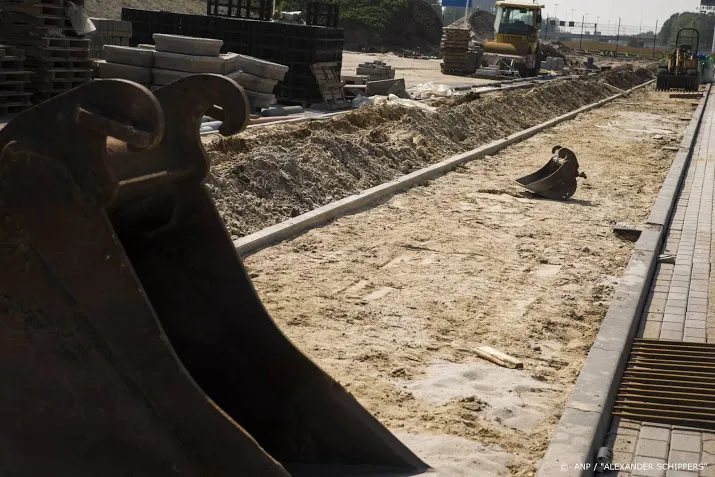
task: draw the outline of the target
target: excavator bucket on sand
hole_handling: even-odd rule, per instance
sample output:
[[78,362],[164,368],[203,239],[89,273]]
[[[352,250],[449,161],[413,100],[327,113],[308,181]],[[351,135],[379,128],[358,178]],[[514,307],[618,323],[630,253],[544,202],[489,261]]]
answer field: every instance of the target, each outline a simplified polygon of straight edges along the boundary
[[257,295],[203,182],[209,168],[199,137],[199,126],[204,113],[223,121],[220,133],[235,134],[247,125],[249,114],[245,93],[233,80],[217,75],[189,76],[154,92],[126,80],[95,80],[22,113],[0,130],[0,376],[0,475],[29,476],[117,477],[134,476],[258,477],[378,475],[416,475],[428,467],[379,423],[353,397],[291,344],[275,325]]
[[579,173],[579,165],[575,154],[570,150],[556,145],[552,150],[553,156],[545,166],[535,173],[520,178],[515,181],[529,191],[537,195],[552,199],[561,200],[566,200],[572,197],[577,189],[577,177],[587,178],[584,172]]

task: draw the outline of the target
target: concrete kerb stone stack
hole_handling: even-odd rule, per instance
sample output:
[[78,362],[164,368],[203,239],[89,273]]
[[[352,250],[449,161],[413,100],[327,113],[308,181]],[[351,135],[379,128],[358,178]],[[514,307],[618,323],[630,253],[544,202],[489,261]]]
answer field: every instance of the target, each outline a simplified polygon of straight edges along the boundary
[[133,81],[141,84],[149,88],[153,83],[152,70],[154,66],[154,51],[146,49],[114,45],[105,45],[103,56],[107,59],[98,61],[99,73],[99,78],[118,78]]
[[542,69],[554,71],[563,71],[565,66],[565,59],[558,57],[549,57],[543,62]]
[[243,87],[251,105],[254,109],[270,107],[275,101],[273,90],[278,82],[282,80],[289,67],[234,53],[221,54],[222,40],[163,34],[153,34],[155,45],[142,44],[137,47],[129,47],[106,45],[105,50],[106,61],[99,64],[101,78],[121,78],[135,81],[153,89],[166,85],[186,76],[205,73],[225,75],[233,79]]

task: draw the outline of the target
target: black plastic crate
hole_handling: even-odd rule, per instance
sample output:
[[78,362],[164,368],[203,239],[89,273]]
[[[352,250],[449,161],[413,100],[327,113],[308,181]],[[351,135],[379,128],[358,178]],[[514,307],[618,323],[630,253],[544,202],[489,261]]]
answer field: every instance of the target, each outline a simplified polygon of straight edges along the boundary
[[273,9],[273,0],[207,0],[207,15],[234,18],[265,20],[270,20]]
[[307,25],[315,25],[336,28],[339,22],[339,5],[337,4],[311,1],[307,3],[305,12]]
[[252,30],[255,25],[262,22],[249,20],[218,17],[213,17],[215,32],[213,37],[225,41],[221,51],[225,53],[230,52],[249,55],[252,53]]
[[218,17],[199,15],[185,15],[184,18],[186,35],[195,37],[221,39],[220,33],[217,27],[217,23]]

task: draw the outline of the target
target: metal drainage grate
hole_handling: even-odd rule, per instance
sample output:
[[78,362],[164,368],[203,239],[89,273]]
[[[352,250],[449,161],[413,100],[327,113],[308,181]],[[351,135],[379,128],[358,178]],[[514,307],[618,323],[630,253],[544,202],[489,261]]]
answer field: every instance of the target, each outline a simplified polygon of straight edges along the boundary
[[711,430],[715,428],[715,345],[669,341],[636,339],[631,354],[619,391],[612,415],[631,419]]

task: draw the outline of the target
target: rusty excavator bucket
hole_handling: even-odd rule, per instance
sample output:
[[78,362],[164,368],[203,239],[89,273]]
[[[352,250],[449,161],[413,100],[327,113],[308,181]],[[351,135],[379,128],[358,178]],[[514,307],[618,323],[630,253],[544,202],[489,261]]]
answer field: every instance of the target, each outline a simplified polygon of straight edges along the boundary
[[562,200],[566,200],[572,197],[577,189],[577,177],[586,178],[586,174],[578,171],[579,165],[575,154],[570,150],[556,145],[552,150],[553,156],[545,166],[535,173],[520,178],[515,181],[527,190],[537,195],[551,199]]
[[22,113],[0,130],[0,376],[0,476],[139,477],[258,477],[378,475],[416,475],[428,467],[379,423],[352,396],[297,349],[276,326],[259,299],[203,182],[209,166],[199,139],[199,124],[204,113],[223,120],[222,134],[235,134],[246,126],[249,116],[245,93],[234,81],[218,75],[189,76],[153,92],[126,80],[95,80]]

